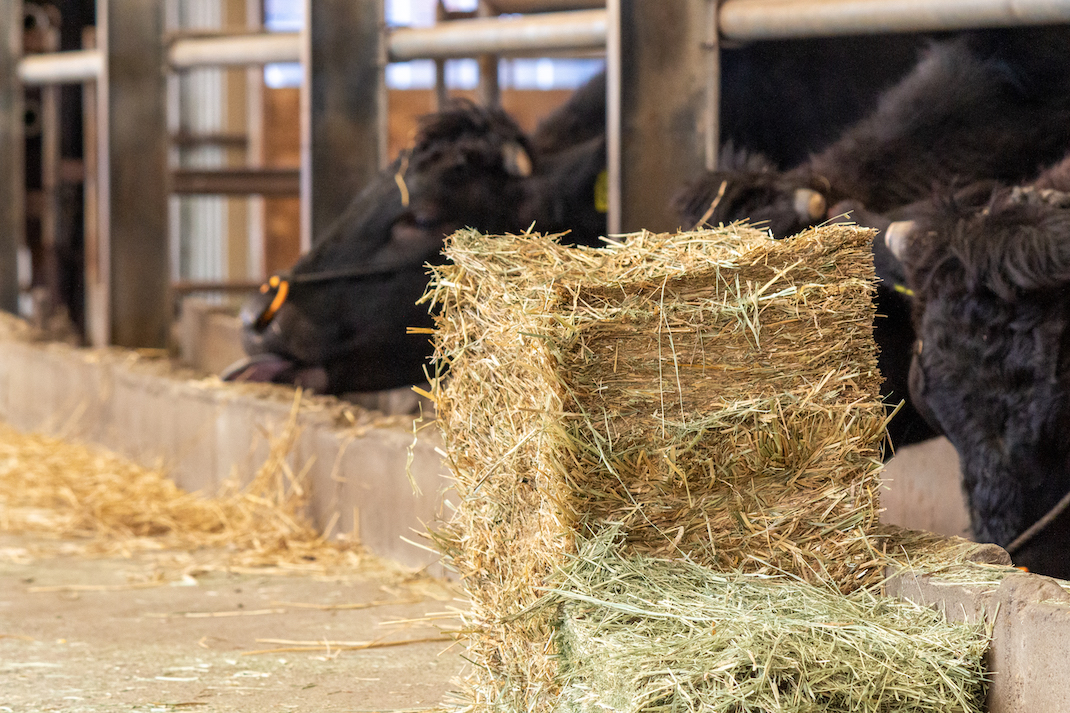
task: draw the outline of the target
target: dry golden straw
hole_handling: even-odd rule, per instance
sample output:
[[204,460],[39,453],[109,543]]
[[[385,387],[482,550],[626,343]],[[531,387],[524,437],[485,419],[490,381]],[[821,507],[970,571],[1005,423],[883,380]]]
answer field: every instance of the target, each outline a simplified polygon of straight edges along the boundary
[[491,237],[461,230],[448,240],[450,263],[435,268],[426,300],[438,306],[436,357],[449,376],[435,383],[434,398],[460,500],[454,517],[437,541],[473,595],[471,654],[480,665],[473,693],[474,702],[535,711],[551,705],[558,691],[551,621],[537,610],[523,616],[581,537],[596,535],[610,522],[622,528],[625,552],[693,559],[718,569],[767,574],[786,572],[809,582],[831,582],[845,593],[880,580],[885,559],[873,537],[884,418],[872,331],[872,232],[849,226],[828,226],[777,243],[755,228],[735,226],[675,235],[640,233],[606,249],[568,248],[536,235]]
[[301,397],[298,393],[289,419],[277,437],[270,437],[270,454],[251,481],[243,485],[235,479],[225,483],[214,498],[182,491],[160,471],[143,468],[114,454],[40,435],[20,433],[0,422],[0,530],[11,532],[44,532],[57,537],[89,538],[86,551],[104,554],[126,553],[140,549],[209,549],[219,553],[227,566],[261,567],[268,566],[305,569],[359,562],[363,555],[357,546],[325,541],[305,515],[309,492],[303,473],[293,471],[289,457],[299,431],[296,422]]

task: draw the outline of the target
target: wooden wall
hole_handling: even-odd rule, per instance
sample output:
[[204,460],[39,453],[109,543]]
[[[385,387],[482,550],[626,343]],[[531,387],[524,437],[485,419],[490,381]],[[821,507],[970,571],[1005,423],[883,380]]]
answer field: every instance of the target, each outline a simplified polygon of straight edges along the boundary
[[[299,166],[299,127],[298,122],[299,88],[265,89],[264,96],[264,161],[266,166],[292,168]],[[299,202],[297,198],[273,198],[265,199],[265,268],[269,273],[289,268],[299,256]],[[433,111],[433,92],[429,90],[394,90],[389,93],[389,122],[388,153],[391,158],[411,142],[415,134],[418,117]],[[536,90],[502,90],[502,105],[527,132],[533,130],[540,119],[562,103],[572,93],[567,90],[537,91]],[[474,100],[474,92],[454,92],[455,96],[466,96]]]

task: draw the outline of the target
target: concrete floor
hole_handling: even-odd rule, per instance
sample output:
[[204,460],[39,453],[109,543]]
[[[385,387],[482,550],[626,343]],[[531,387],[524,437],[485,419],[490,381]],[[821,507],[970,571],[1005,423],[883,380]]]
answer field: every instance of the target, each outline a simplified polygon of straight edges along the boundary
[[[460,606],[454,591],[441,581],[408,576],[398,568],[373,567],[322,575],[275,575],[211,572],[185,577],[174,565],[183,561],[182,553],[149,553],[125,559],[93,559],[78,555],[34,556],[43,547],[53,551],[64,543],[0,534],[0,712],[181,711],[387,711],[431,709],[444,702],[463,666],[458,645],[451,644],[444,629],[457,628],[455,619],[388,624],[393,621],[419,619]],[[377,641],[425,641],[363,650],[329,650],[324,643]],[[400,602],[357,609],[343,607],[385,601]],[[273,650],[309,647],[314,651]],[[172,583],[152,583],[161,576]]]

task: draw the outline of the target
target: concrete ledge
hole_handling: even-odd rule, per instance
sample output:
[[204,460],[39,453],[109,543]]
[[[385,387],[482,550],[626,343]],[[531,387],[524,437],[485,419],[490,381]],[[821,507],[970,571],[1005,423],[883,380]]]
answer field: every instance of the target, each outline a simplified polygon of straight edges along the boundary
[[961,484],[962,478],[957,453],[949,441],[941,437],[902,448],[887,462],[881,475],[885,486],[881,493],[882,522],[910,529],[931,532],[951,537],[969,537],[969,514]]
[[1070,595],[1058,580],[1019,571],[1009,566],[1010,559],[1003,550],[993,545],[974,545],[968,559],[998,565],[993,571],[995,581],[983,584],[965,584],[953,582],[953,571],[931,574],[906,571],[895,573],[885,585],[887,594],[937,608],[951,621],[985,622],[993,634],[987,664],[992,678],[987,697],[987,710],[991,713],[1053,712],[1070,710]]
[[[294,392],[285,387],[224,384],[192,372],[175,372],[167,361],[138,358],[137,353],[113,350],[81,350],[59,345],[0,339],[0,419],[22,430],[34,430],[99,444],[149,467],[162,466],[184,490],[212,492],[233,473],[247,480],[267,458],[269,434],[279,434],[291,411]],[[320,529],[333,524],[332,533],[356,533],[371,551],[417,568],[437,562],[437,556],[403,541],[402,536],[415,541],[438,516],[442,494],[449,482],[437,451],[438,431],[429,428],[414,445],[411,473],[421,494],[415,494],[406,473],[407,449],[413,442],[410,417],[380,417],[330,398],[304,397],[298,418],[301,434],[291,456],[296,470],[307,466],[312,485],[311,516]]]

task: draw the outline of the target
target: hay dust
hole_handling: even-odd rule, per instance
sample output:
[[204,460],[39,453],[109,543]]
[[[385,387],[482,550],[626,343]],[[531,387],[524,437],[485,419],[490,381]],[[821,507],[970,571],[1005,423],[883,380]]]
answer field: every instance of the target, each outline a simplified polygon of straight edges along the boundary
[[[743,577],[787,576],[800,583],[845,595],[879,584],[896,543],[878,526],[880,457],[885,423],[872,333],[874,276],[870,248],[873,231],[840,225],[817,228],[785,241],[773,241],[759,230],[740,225],[680,234],[637,233],[603,249],[567,248],[542,235],[488,236],[460,230],[446,244],[450,263],[436,267],[425,300],[438,308],[435,341],[439,378],[432,394],[459,500],[453,518],[435,537],[471,595],[469,651],[477,666],[466,694],[473,705],[520,711],[554,710],[575,681],[566,674],[576,663],[562,647],[560,611],[537,605],[547,590],[566,591],[560,574],[581,543],[611,528],[619,534],[619,556],[676,560]],[[675,698],[665,710],[706,710],[705,704]],[[676,636],[653,619],[646,637]],[[587,651],[574,641],[568,651]]]

